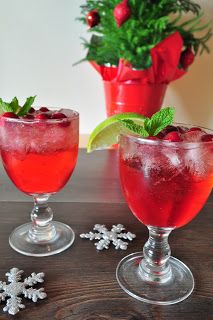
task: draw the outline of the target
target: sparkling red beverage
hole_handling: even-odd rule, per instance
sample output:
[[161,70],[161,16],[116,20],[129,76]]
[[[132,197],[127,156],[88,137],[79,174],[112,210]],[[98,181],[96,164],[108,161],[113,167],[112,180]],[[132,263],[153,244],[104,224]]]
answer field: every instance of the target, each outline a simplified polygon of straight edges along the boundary
[[78,121],[74,118],[69,120],[69,111],[68,116],[64,121],[55,119],[41,121],[39,120],[22,120],[18,121],[1,119],[1,152],[3,164],[6,170],[8,175],[18,189],[28,194],[45,194],[58,192],[66,184],[72,173],[76,163],[78,151]]
[[123,290],[133,297],[141,301],[161,305],[168,305],[180,302],[188,297],[194,289],[194,278],[189,268],[181,261],[171,256],[171,250],[168,242],[168,238],[173,229],[183,226],[195,217],[204,205],[212,189],[213,183],[213,132],[204,128],[192,127],[188,128],[182,125],[169,125],[159,132],[154,129],[159,120],[165,117],[164,112],[154,116],[150,121],[146,121],[145,126],[151,134],[157,134],[157,136],[145,138],[131,135],[121,135],[120,142],[120,177],[125,198],[132,212],[149,230],[149,238],[143,247],[143,251],[130,254],[122,259],[116,268],[116,275],[118,282]]
[[201,142],[181,142],[173,143],[171,142],[155,141],[127,136],[122,136],[121,140],[120,159],[120,172],[122,188],[127,202],[134,215],[144,224],[148,226],[175,228],[183,226],[195,217],[204,205],[212,189],[213,183],[213,155],[212,144]]
[[[74,145],[72,148],[68,148],[63,150],[57,150],[49,152],[41,153],[32,152],[28,152],[24,158],[22,157],[24,156],[23,152],[13,151],[2,151],[2,157],[4,165],[10,178],[19,190],[29,194],[52,193],[58,192],[66,183],[70,177],[74,169],[76,161],[78,149],[78,145]],[[69,162],[69,168],[67,165]]]
[[5,169],[9,177],[19,190],[34,197],[34,206],[30,214],[31,222],[20,225],[12,232],[9,238],[9,244],[13,249],[22,254],[30,256],[47,256],[59,253],[71,246],[75,238],[74,232],[69,225],[53,220],[53,212],[48,203],[49,197],[63,188],[71,176],[77,160],[79,135],[79,114],[75,111],[67,109],[63,109],[56,111],[50,110],[46,107],[42,107],[38,110],[31,108],[27,114],[24,113],[25,110],[20,107],[18,114],[11,112],[6,112],[1,115],[0,120],[0,140],[2,161]]

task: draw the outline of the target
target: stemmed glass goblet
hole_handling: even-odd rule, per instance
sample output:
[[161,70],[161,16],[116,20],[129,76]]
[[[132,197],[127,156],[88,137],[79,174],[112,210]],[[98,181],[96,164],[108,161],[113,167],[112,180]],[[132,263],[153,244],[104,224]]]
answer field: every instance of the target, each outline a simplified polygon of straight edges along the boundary
[[28,195],[34,196],[34,207],[31,213],[31,223],[27,223],[16,228],[10,236],[9,241],[12,248],[20,253],[30,256],[46,256],[58,253],[68,248],[73,243],[75,235],[72,229],[67,225],[60,222],[52,221],[53,217],[53,213],[48,204],[49,197],[63,188],[68,181],[74,169],[77,160],[79,135],[79,115],[76,111],[65,109],[55,112],[43,108],[44,112],[39,112],[19,118],[2,117],[0,129],[1,151],[2,162],[8,175],[17,188]]
[[[204,205],[212,189],[213,183],[213,141],[208,141],[208,137],[202,141],[194,139],[181,142],[173,142],[151,139],[145,139],[129,135],[122,135],[120,139],[120,176],[123,192],[128,205],[138,220],[148,227],[149,233],[149,238],[145,245],[142,252],[133,253],[121,260],[116,271],[117,280],[124,291],[136,299],[149,303],[161,305],[168,305],[182,301],[190,295],[194,287],[194,278],[188,267],[181,261],[171,256],[170,247],[168,243],[168,238],[171,231],[185,225],[195,217]],[[212,131],[201,128],[193,128],[186,137],[198,137],[207,133],[212,135]]]

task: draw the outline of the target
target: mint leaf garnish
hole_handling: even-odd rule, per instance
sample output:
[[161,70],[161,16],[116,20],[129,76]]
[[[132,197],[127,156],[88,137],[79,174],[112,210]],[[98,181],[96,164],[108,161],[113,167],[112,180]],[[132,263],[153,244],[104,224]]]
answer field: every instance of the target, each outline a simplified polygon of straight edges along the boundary
[[137,134],[143,137],[144,137],[144,138],[149,136],[149,134],[145,129],[143,126],[137,124],[132,120],[124,119],[126,120],[120,120],[120,121],[126,128],[132,132]]
[[0,97],[0,111],[3,112],[13,112],[13,109],[11,105],[9,104],[11,103],[4,102]]
[[159,133],[165,128],[169,125],[173,123],[174,119],[174,115],[175,109],[172,107],[167,107],[162,109],[158,112],[154,114],[151,118],[145,118],[144,123],[144,125],[142,126],[136,123],[132,120],[127,119],[121,120],[120,121],[127,129],[134,133],[139,135],[144,138],[148,137],[149,136],[155,136]]
[[11,102],[10,104],[10,108],[11,107],[13,111],[11,112],[17,113],[19,109],[20,109],[19,104],[17,97],[14,97]]
[[27,114],[31,107],[36,97],[37,96],[33,96],[27,98],[25,103],[24,103],[23,107],[20,106],[17,97],[14,97],[11,102],[7,102],[3,101],[0,97],[0,113],[11,112],[12,112],[18,115],[19,116],[23,116]]
[[17,116],[25,116],[23,115],[27,114],[35,100],[36,96],[32,96],[27,98],[25,103],[22,108],[21,108],[17,114],[19,115]]
[[149,133],[149,136],[155,136],[159,133],[165,128],[169,125],[173,123],[174,119],[174,115],[175,109],[171,107],[167,107],[162,109],[158,112],[154,114],[151,118],[146,118],[144,122],[144,126],[145,130]]

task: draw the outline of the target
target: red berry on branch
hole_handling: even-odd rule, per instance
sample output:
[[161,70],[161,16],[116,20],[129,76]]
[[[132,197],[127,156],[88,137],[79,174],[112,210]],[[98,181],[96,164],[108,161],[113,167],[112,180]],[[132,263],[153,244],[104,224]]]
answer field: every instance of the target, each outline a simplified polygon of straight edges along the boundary
[[100,16],[97,10],[93,10],[89,12],[88,11],[86,18],[87,23],[90,28],[94,27],[100,23]]
[[186,69],[193,63],[195,56],[190,47],[186,48],[182,53],[180,58],[180,62],[183,68]]
[[114,17],[117,25],[120,27],[130,18],[131,14],[131,9],[129,5],[128,4],[128,0],[124,0],[118,4],[114,9]]

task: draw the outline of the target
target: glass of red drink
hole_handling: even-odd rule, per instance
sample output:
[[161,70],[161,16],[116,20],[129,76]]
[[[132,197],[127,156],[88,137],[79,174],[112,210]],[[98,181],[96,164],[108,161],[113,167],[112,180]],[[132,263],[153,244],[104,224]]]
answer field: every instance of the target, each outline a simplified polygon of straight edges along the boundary
[[149,233],[149,238],[145,245],[142,252],[133,253],[121,260],[116,271],[118,281],[123,290],[133,297],[144,302],[162,305],[174,304],[183,300],[190,295],[194,287],[194,278],[188,267],[179,260],[170,256],[171,252],[168,242],[168,237],[172,230],[185,225],[195,217],[204,205],[211,192],[213,184],[213,131],[197,128],[190,129],[180,127],[183,132],[181,142],[173,142],[156,138],[151,138],[146,139],[128,135],[122,135],[120,139],[120,176],[123,192],[129,207],[138,220],[148,227]]
[[48,204],[49,197],[62,189],[68,181],[71,176],[76,164],[78,152],[79,130],[79,115],[76,111],[64,109],[57,111],[51,111],[46,108],[41,108],[40,111],[33,111],[29,114],[23,117],[7,114],[3,115],[0,120],[1,156],[4,167],[9,177],[19,190],[34,198],[34,207],[31,213],[31,222],[20,226],[15,229],[10,236],[9,241],[11,247],[20,253],[30,256],[46,256],[58,253],[68,248],[73,243],[75,235],[72,229],[67,225],[60,222],[52,221],[53,217],[53,213]]

